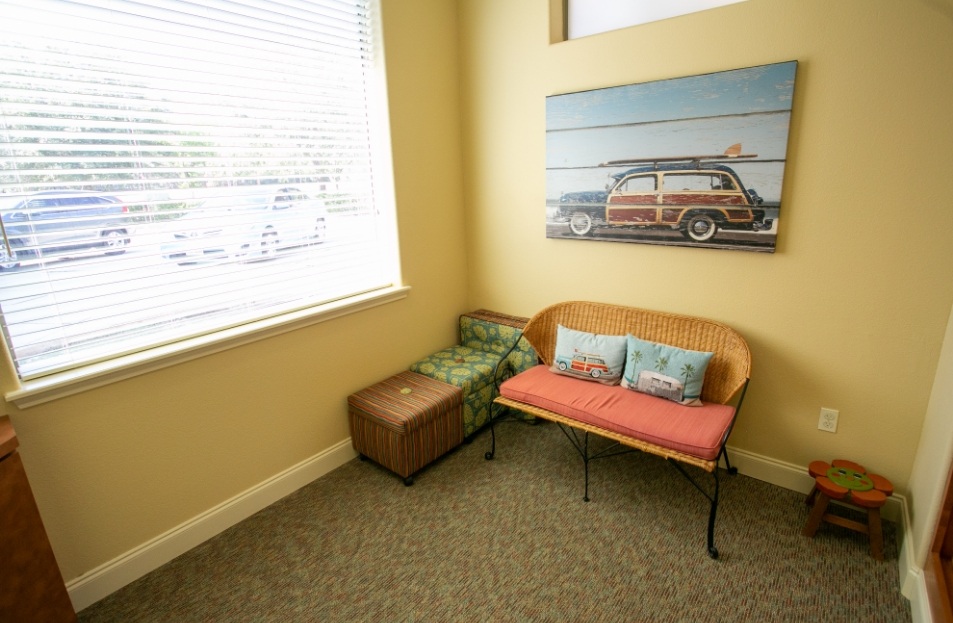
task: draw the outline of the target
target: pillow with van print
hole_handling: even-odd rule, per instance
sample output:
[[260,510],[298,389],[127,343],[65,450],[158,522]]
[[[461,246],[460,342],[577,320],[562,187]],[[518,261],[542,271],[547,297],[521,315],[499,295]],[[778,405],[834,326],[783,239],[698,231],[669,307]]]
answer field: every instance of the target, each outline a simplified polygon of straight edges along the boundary
[[626,353],[626,337],[602,335],[574,330],[558,324],[554,360],[550,369],[554,372],[587,380],[591,380],[610,385],[614,385],[620,382],[624,368]]
[[700,399],[706,368],[714,353],[688,350],[640,339],[630,334],[626,336],[627,346],[625,369],[621,385],[628,389],[668,399],[687,406],[699,406],[703,404]]

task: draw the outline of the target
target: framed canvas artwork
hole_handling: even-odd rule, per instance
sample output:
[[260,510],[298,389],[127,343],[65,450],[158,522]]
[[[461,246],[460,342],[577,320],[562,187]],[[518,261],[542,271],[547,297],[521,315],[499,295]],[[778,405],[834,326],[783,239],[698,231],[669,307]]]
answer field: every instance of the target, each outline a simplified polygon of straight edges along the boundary
[[776,244],[797,61],[787,62],[675,79],[549,96],[546,103],[547,192],[546,237],[773,252]]

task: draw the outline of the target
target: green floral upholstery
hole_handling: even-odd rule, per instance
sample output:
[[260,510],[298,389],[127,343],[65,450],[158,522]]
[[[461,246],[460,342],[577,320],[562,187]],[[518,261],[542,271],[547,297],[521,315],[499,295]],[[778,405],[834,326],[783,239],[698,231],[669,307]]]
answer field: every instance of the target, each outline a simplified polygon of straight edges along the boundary
[[415,363],[410,367],[411,371],[461,388],[464,394],[463,409],[464,435],[468,436],[489,420],[490,409],[495,393],[494,377],[502,356],[497,354],[463,346],[454,346],[435,353]]
[[518,328],[472,317],[464,314],[460,319],[460,337],[462,345],[473,349],[496,353],[501,357],[507,353],[522,333]]
[[516,327],[469,315],[462,315],[460,319],[460,344],[437,352],[413,364],[409,369],[413,372],[460,387],[464,392],[463,411],[464,436],[470,436],[489,421],[494,400],[497,394],[497,382],[532,367],[537,361],[536,353],[522,337],[522,330]]
[[522,372],[538,364],[538,356],[535,350],[525,338],[521,337],[512,352],[508,355],[507,359],[514,375]]

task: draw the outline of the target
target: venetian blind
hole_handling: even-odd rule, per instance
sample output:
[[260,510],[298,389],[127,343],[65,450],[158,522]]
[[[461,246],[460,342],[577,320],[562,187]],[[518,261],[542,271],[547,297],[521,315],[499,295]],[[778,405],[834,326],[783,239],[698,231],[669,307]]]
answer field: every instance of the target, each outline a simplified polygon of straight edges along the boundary
[[387,288],[397,281],[393,217],[382,200],[381,137],[376,132],[376,106],[383,99],[368,0],[0,0],[0,248],[0,305],[4,335],[21,379],[27,379]]

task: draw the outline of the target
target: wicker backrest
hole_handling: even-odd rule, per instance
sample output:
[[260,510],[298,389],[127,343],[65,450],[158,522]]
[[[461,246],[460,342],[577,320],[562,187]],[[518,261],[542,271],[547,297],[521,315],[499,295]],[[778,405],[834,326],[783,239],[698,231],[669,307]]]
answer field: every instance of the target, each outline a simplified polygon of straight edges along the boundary
[[578,301],[557,303],[542,310],[531,318],[524,330],[524,335],[546,365],[552,366],[558,325],[581,331],[606,335],[624,335],[629,333],[642,339],[687,349],[714,353],[706,371],[701,397],[703,401],[725,404],[741,389],[750,376],[751,360],[750,350],[742,336],[727,325],[707,319],[616,305]]

